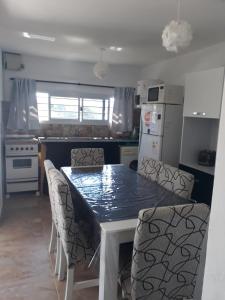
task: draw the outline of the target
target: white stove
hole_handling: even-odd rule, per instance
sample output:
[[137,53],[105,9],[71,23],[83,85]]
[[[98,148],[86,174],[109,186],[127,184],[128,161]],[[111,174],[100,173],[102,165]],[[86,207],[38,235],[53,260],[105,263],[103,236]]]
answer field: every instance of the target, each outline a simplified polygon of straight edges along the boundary
[[13,138],[11,136],[9,140],[8,137],[5,141],[5,150],[6,172],[6,188],[7,196],[8,198],[10,193],[29,191],[36,191],[37,195],[39,194],[38,173],[38,146],[37,142],[31,138],[19,138],[17,137]]

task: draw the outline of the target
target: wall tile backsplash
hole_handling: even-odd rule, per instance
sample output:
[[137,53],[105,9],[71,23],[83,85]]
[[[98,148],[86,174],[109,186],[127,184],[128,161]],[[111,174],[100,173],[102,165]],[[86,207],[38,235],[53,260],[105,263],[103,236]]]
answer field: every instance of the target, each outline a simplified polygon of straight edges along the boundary
[[[109,137],[111,134],[110,128],[108,126],[102,125],[85,125],[55,124],[41,124],[41,126],[40,130],[36,131],[28,132],[31,134],[33,134],[37,136],[50,137]],[[7,130],[7,133],[15,133],[22,134],[25,132],[19,132],[11,131]]]
[[102,126],[94,125],[96,126],[85,125],[79,126],[81,125],[73,125],[65,124],[67,125],[57,124],[48,124],[50,125],[44,124],[46,125],[41,125],[41,131],[39,135],[55,137],[53,136],[72,137],[76,136],[81,137],[106,137],[110,136],[110,131],[108,126]]

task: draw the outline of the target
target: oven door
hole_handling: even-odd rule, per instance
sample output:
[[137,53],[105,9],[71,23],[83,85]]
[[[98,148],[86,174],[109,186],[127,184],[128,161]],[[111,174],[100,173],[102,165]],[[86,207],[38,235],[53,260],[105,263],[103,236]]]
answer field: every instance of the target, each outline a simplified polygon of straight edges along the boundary
[[6,178],[9,182],[9,180],[16,181],[14,180],[22,181],[25,179],[33,180],[38,178],[38,157],[36,156],[19,156],[15,157],[7,157],[6,160]]

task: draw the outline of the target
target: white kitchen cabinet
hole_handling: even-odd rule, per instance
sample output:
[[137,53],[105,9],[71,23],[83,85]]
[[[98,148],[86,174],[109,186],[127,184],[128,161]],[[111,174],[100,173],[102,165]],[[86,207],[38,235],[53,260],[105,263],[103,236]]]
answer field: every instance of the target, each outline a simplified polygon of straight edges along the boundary
[[186,75],[185,88],[184,111],[184,116],[187,117],[210,118],[219,119],[220,115],[221,104],[223,91],[224,77],[224,67],[219,67],[221,68],[212,69],[200,72],[190,73]]
[[120,146],[120,163],[125,165],[130,166],[130,163],[134,160],[138,160],[138,146]]
[[219,119],[207,118],[202,118],[184,117],[183,124],[183,128],[181,148],[180,159],[180,164],[190,167],[208,174],[214,175],[214,167],[207,166],[203,166],[198,164],[198,158],[199,152],[203,150],[207,150],[216,151],[217,145],[217,140],[219,123]]

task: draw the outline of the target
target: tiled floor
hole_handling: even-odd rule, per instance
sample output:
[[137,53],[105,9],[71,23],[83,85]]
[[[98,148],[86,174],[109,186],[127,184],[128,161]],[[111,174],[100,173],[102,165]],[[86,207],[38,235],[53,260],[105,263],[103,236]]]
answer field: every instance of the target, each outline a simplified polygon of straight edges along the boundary
[[[63,300],[65,282],[58,282],[53,273],[53,265],[54,258],[48,256],[48,245],[49,241],[51,220],[49,202],[47,197],[36,197],[31,194],[23,194],[6,200],[5,210],[3,219],[0,224],[0,300]],[[84,300],[89,299],[94,300],[98,299],[98,288],[92,288],[80,291],[76,291],[76,300]],[[83,279],[90,275],[86,272],[79,270],[79,277]]]

